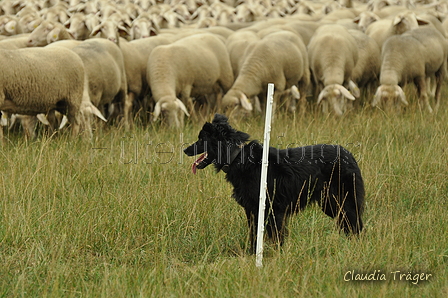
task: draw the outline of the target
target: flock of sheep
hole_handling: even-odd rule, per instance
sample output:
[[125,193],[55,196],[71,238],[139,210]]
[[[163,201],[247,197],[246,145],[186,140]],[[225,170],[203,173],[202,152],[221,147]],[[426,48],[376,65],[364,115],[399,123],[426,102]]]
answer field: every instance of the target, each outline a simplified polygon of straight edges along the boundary
[[[67,119],[75,135],[84,130],[91,134],[91,122],[95,116],[103,120],[121,119],[127,128],[139,114],[150,115],[151,121],[161,119],[169,126],[182,127],[185,116],[200,120],[215,110],[237,115],[261,112],[264,106],[267,83],[275,83],[275,105],[290,112],[304,112],[310,104],[322,107],[323,112],[343,115],[363,93],[371,94],[368,104],[396,108],[409,103],[402,88],[407,82],[415,84],[420,101],[430,113],[439,108],[441,89],[446,74],[448,47],[446,38],[448,2],[384,0],[372,0],[366,3],[348,0],[252,0],[248,1],[226,0],[119,0],[115,2],[103,0],[1,0],[0,5],[0,107],[3,126],[20,118],[28,135],[33,136],[37,119],[54,129],[63,128]],[[434,97],[435,105],[431,106],[430,97]]]

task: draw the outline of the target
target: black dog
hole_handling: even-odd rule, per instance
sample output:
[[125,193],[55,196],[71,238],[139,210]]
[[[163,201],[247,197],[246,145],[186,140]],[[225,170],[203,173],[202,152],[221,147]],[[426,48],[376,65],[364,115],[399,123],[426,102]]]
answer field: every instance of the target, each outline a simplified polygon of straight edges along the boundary
[[[352,154],[343,147],[336,145],[313,145],[304,147],[290,148],[281,150],[270,147],[269,156],[266,210],[267,225],[266,229],[268,236],[281,245],[286,234],[285,224],[289,216],[301,209],[305,208],[308,202],[318,202],[325,214],[333,218],[337,217],[338,226],[347,234],[352,233],[356,234],[360,232],[363,226],[361,217],[364,203],[364,185],[360,170]],[[227,117],[216,114],[212,123],[205,123],[198,137],[198,141],[184,150],[187,156],[201,155],[194,163],[192,169],[195,174],[197,169],[202,169],[213,163],[217,171],[223,170],[226,174],[226,179],[234,186],[233,197],[245,209],[250,231],[251,252],[255,253],[256,243],[256,234],[258,215],[262,153],[263,149],[262,145],[255,141],[248,142],[250,136],[229,126]]]

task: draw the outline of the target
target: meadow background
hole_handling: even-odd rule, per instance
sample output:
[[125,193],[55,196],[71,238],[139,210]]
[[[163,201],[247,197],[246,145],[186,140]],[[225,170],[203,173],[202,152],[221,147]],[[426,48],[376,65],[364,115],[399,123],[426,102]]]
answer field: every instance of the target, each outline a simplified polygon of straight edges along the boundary
[[[448,297],[448,166],[448,105],[444,101],[438,114],[431,115],[414,104],[401,114],[389,113],[367,107],[358,109],[341,118],[310,112],[302,118],[277,112],[271,134],[271,146],[282,148],[316,143],[341,144],[351,151],[359,161],[366,187],[365,229],[358,239],[349,239],[337,230],[334,222],[314,205],[291,219],[290,234],[281,250],[266,244],[262,268],[255,268],[255,257],[247,254],[247,228],[243,210],[231,197],[232,190],[222,173],[216,174],[211,166],[193,175],[190,166],[194,159],[183,155],[182,149],[195,140],[203,123],[188,123],[184,129],[174,131],[159,126],[137,127],[128,132],[116,127],[99,129],[91,142],[71,138],[67,132],[53,138],[43,135],[34,141],[25,140],[22,134],[6,133],[6,140],[0,151],[1,176],[0,181],[0,297]],[[264,120],[261,116],[232,122],[233,126],[250,134],[252,138],[262,140]],[[386,281],[345,281],[346,273],[353,270],[357,273],[385,273]],[[394,271],[431,274],[428,281],[411,282],[392,278]]]

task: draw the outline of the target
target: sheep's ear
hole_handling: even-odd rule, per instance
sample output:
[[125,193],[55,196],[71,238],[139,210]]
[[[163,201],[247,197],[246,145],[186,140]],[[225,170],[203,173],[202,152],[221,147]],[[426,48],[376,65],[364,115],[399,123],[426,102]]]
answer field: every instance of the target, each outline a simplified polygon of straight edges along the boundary
[[53,42],[58,40],[58,37],[60,33],[60,28],[56,28],[49,32],[49,34],[47,36],[47,44],[49,44]]
[[251,102],[248,100],[247,96],[243,93],[242,93],[239,99],[240,99],[240,103],[243,108],[248,111],[252,111],[253,109]]
[[360,90],[356,84],[356,83],[351,80],[349,82],[349,88],[355,98],[359,98],[360,96]]
[[327,96],[328,92],[326,88],[324,88],[320,93],[317,100],[317,105],[319,105],[323,99],[324,98]]
[[180,15],[177,16],[178,21],[179,21],[184,24],[186,24],[186,20]]
[[258,97],[259,96],[254,96],[253,100],[254,102],[255,111],[258,113],[262,113],[262,111],[260,101]]
[[36,117],[39,121],[45,125],[48,125],[46,126],[50,125],[50,124],[46,116],[47,115],[40,113],[42,114],[37,114]]
[[58,129],[62,129],[68,122],[68,119],[66,115],[63,115],[61,123]]
[[291,93],[294,98],[298,100],[299,98],[300,100],[300,93],[298,89],[295,85],[293,85],[290,90],[291,90]]
[[419,26],[428,25],[429,23],[429,22],[417,16],[416,19]]
[[91,107],[91,113],[99,118],[105,122],[107,122],[107,119],[103,116],[101,112],[97,107],[92,104],[91,103],[90,109]]
[[13,20],[12,20],[8,22],[5,26],[6,31],[12,33],[14,32],[17,24],[17,22]]
[[395,91],[402,103],[406,106],[410,105],[409,104],[406,99],[406,97],[404,92],[400,86],[396,85],[395,88],[396,90]]
[[154,108],[153,119],[151,120],[156,121],[157,121],[157,120],[161,113],[161,106],[160,102],[161,101],[157,102]]
[[129,31],[126,27],[122,25],[118,25],[117,28],[119,36],[123,38],[126,38],[130,36],[130,32]]
[[2,112],[0,111],[1,116],[0,121],[0,126],[7,126],[8,124],[8,118],[6,112]]
[[357,18],[356,16],[353,20],[354,23],[359,24],[360,19],[359,15]]
[[184,112],[187,117],[190,117],[190,115],[187,110],[186,106],[184,104],[180,99],[176,98],[176,103],[179,108]]
[[377,89],[376,93],[375,94],[371,105],[372,107],[376,107],[379,103],[381,98],[382,86],[379,86]]
[[92,29],[92,30],[90,34],[90,37],[94,37],[95,36],[100,32],[102,28],[101,24],[96,26]]
[[355,100],[355,98],[346,88],[341,85],[337,85],[337,89],[341,92],[342,95],[348,99],[353,100]]

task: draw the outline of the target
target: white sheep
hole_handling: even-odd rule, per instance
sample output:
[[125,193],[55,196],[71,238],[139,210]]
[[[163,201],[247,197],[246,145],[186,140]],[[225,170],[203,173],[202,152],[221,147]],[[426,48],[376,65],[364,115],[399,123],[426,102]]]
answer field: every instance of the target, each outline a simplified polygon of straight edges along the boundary
[[71,16],[69,20],[67,20],[64,24],[68,29],[69,34],[73,36],[76,40],[84,40],[89,38],[92,31],[99,23],[99,18],[95,15],[86,15],[83,13],[77,12]]
[[130,30],[130,36],[131,40],[137,39],[144,38],[151,36],[157,35],[160,29],[150,16],[144,16],[140,15],[140,16],[132,21],[132,24]]
[[68,39],[74,39],[67,30],[64,25],[57,22],[43,20],[40,24],[29,36],[27,47],[39,47],[47,45],[49,40],[54,41]]
[[147,110],[146,105],[146,97],[150,92],[147,77],[147,65],[148,59],[153,49],[160,45],[165,45],[174,41],[174,40],[171,34],[161,34],[156,36],[152,36],[147,38],[133,40],[129,42],[123,38],[119,38],[119,45],[123,54],[126,76],[128,84],[128,99],[124,109],[125,119],[129,119],[129,123],[131,126],[133,120],[132,115],[133,105],[137,104],[137,109],[143,108],[143,118],[145,118],[145,114]]
[[234,78],[227,50],[221,38],[209,33],[203,33],[186,37],[168,45],[155,47],[148,60],[147,76],[153,97],[156,103],[154,110],[154,121],[162,114],[170,127],[182,127],[184,115],[190,115],[184,103],[190,103],[193,97],[197,98],[206,95],[212,95],[222,92],[226,92],[232,85]]
[[424,26],[409,31],[404,34],[390,37],[384,44],[382,50],[382,61],[380,77],[380,84],[374,97],[372,104],[374,107],[380,104],[389,105],[395,104],[398,99],[403,105],[408,105],[405,94],[400,86],[413,81],[417,88],[419,100],[425,104],[429,112],[433,112],[429,100],[426,83],[426,79],[430,76],[436,77],[435,110],[439,108],[440,103],[441,87],[446,74],[448,44],[445,38],[438,30],[431,26]]
[[248,30],[238,30],[229,36],[226,41],[226,46],[229,53],[231,63],[234,75],[234,77],[237,77],[242,66],[246,56],[245,53],[247,48],[252,44],[260,39],[256,33],[252,31]]
[[4,39],[0,40],[0,49],[8,49],[10,50],[23,48],[27,47],[28,42],[29,38],[29,33],[23,33],[25,34],[21,34],[8,37]]
[[381,62],[381,50],[375,41],[370,37],[364,33],[358,30],[350,29],[349,33],[355,38],[358,49],[358,59],[356,64],[352,72],[352,80],[356,83],[358,87],[362,88],[367,87],[377,86],[378,81],[380,72]]
[[[249,100],[257,96],[260,98],[266,98],[267,83],[274,83],[276,91],[276,96],[280,96],[282,92],[291,88],[294,86],[298,87],[301,95],[300,101],[304,104],[310,77],[307,56],[306,47],[299,36],[289,31],[278,31],[267,35],[262,39],[253,43],[249,52],[247,52],[246,57],[237,77],[232,87],[222,99],[222,109],[228,113],[239,115],[247,113],[252,111],[253,107]],[[296,106],[292,102],[291,107]]]
[[[47,47],[58,46],[67,46],[80,57],[83,61],[88,83],[88,92],[90,100],[99,110],[103,110],[103,106],[115,103],[123,106],[130,105],[127,102],[127,83],[123,55],[119,47],[114,43],[106,39],[98,38],[93,38],[81,42],[77,41],[74,43],[66,41],[65,43],[57,42],[50,45]],[[129,115],[125,115],[124,123],[126,127],[129,127]]]
[[75,53],[65,48],[29,48],[14,50],[0,50],[0,56],[3,62],[0,66],[0,73],[2,77],[0,81],[0,110],[11,114],[15,113],[29,115],[46,114],[55,110],[67,115],[74,135],[78,134],[81,121],[80,117],[83,112],[96,112],[94,107],[88,100],[83,101],[85,77],[83,62]]
[[[328,106],[332,107],[336,115],[341,116],[348,109],[352,106],[352,102],[359,94],[359,90],[351,80],[353,70],[358,60],[358,48],[355,40],[344,26],[336,25],[323,25],[317,29],[308,46],[309,61],[316,93],[319,94],[317,100],[318,105],[322,102],[322,107],[324,112],[329,112]],[[349,86],[354,94],[351,94],[347,89]]]
[[381,18],[373,12],[371,11],[362,11],[358,16],[353,19],[353,22],[356,23],[361,31],[365,32],[368,26],[373,23],[380,20]]
[[23,30],[21,26],[18,21],[18,18],[15,16],[7,15],[4,15],[0,16],[0,34],[3,36],[10,36],[23,33]]
[[108,39],[113,42],[118,44],[119,42],[120,37],[125,37],[129,36],[129,30],[124,26],[120,23],[112,19],[103,19],[100,24],[93,28],[90,37],[100,37]]
[[417,17],[415,13],[411,11],[405,11],[396,15],[391,19],[382,19],[378,21],[374,22],[368,26],[365,32],[376,41],[380,48],[381,48],[383,44],[390,36],[397,35],[401,34],[405,32],[416,28],[420,25],[427,25],[429,22]]

